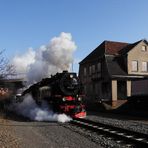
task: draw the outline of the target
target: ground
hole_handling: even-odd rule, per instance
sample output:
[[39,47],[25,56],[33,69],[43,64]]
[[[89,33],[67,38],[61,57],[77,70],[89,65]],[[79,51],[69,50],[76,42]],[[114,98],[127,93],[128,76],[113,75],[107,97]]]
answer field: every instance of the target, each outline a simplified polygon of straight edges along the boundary
[[[0,147],[5,148],[47,148],[77,148],[87,148],[85,147],[93,148],[98,147],[100,146],[85,137],[65,127],[65,125],[54,122],[43,122],[25,121],[21,119],[17,118],[9,118],[1,115],[0,118]],[[11,116],[10,113],[9,116]]]

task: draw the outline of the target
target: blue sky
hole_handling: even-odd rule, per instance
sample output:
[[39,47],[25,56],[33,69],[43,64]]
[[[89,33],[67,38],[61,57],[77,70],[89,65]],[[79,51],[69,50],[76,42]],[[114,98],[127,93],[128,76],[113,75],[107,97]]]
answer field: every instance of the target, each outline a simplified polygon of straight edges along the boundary
[[[108,40],[128,42],[134,42],[141,39],[146,38],[148,39],[148,21],[147,17],[148,13],[148,0],[0,0],[0,49],[6,49],[5,54],[8,58],[12,58],[15,54],[19,53],[23,53],[30,47],[35,49],[49,42],[52,37],[58,36],[62,32],[67,32],[71,33],[74,40],[77,46],[77,50],[74,55],[76,59],[82,60],[86,56],[104,40]],[[74,70],[77,71],[78,69],[78,64],[74,64]]]

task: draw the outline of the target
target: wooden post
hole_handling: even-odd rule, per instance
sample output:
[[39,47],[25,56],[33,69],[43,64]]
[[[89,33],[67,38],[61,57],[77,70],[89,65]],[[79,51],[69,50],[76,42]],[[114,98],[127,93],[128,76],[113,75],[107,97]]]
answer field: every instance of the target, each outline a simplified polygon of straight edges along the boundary
[[117,80],[112,80],[112,107],[115,107],[117,104]]

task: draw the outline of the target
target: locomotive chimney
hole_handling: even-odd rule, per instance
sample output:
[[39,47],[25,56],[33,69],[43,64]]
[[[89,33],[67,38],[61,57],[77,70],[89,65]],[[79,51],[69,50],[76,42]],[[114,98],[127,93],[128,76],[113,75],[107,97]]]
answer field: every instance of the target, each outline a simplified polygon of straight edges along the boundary
[[68,71],[66,70],[64,70],[63,73],[68,73]]

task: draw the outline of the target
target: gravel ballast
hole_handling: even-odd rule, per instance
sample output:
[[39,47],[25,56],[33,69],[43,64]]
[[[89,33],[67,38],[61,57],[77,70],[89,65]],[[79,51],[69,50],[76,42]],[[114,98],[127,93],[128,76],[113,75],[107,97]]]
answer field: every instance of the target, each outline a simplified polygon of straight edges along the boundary
[[102,123],[106,124],[111,125],[122,128],[127,129],[134,131],[136,131],[142,133],[148,134],[148,120],[143,121],[143,119],[140,119],[136,118],[138,119],[131,117],[130,119],[130,116],[125,116],[118,114],[104,113],[100,113],[90,112],[88,116],[87,115],[87,119],[88,119]]

